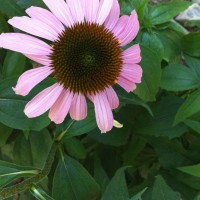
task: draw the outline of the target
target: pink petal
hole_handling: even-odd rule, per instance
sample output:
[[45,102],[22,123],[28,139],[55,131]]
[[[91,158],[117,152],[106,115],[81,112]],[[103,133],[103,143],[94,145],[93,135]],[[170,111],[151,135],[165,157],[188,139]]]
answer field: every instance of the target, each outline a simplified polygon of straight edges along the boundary
[[113,0],[113,5],[109,15],[108,16],[104,24],[106,28],[110,30],[111,32],[112,30],[115,26],[117,23],[119,19],[120,13],[120,7],[118,1],[119,0]]
[[84,119],[87,115],[87,105],[85,96],[80,93],[75,93],[73,99],[70,109],[70,114],[71,118],[76,120],[80,120]]
[[86,21],[91,22],[96,22],[97,15],[99,6],[99,0],[85,0],[83,5],[84,6],[84,10]]
[[139,63],[141,60],[140,52],[141,54],[141,52],[139,44],[135,44],[137,45],[134,45],[124,51],[123,51],[122,55],[124,63]]
[[52,12],[62,23],[68,27],[71,27],[74,23],[74,21],[70,12],[70,10],[68,6],[64,0],[43,0],[43,1]]
[[72,16],[76,24],[76,22],[83,22],[84,20],[84,9],[82,5],[83,5],[81,1],[84,1],[82,0],[67,0],[67,5],[69,6],[71,13]]
[[134,11],[133,11],[127,23],[126,27],[122,33],[117,37],[122,41],[121,46],[124,46],[131,42],[136,36],[139,30],[139,23],[137,15],[138,14]]
[[120,76],[132,82],[137,83],[141,83],[142,73],[142,69],[139,65],[135,64],[124,64],[122,68],[122,70]]
[[19,77],[16,87],[12,89],[14,90],[16,94],[20,95],[25,96],[38,84],[42,81],[48,76],[52,73],[52,68],[51,68],[47,66],[43,66],[45,67],[41,67],[29,70],[25,72]]
[[36,55],[49,55],[51,52],[51,48],[49,45],[42,41],[36,38],[25,34],[17,33],[6,33],[0,35],[0,49],[1,47],[3,48],[15,51],[25,54]]
[[68,90],[66,90],[64,89],[60,95],[57,100],[51,108],[49,114],[49,118],[57,124],[59,124],[63,122],[69,111],[73,97],[73,93]]
[[112,31],[117,38],[118,38],[118,37],[124,30],[127,24],[129,17],[125,15],[121,17],[120,17],[117,23],[113,29]]
[[100,3],[99,7],[98,12],[96,23],[99,23],[97,24],[102,25],[105,21],[109,14],[113,5],[113,0],[101,0]]
[[24,111],[26,115],[30,118],[36,117],[41,115],[51,108],[58,98],[63,90],[63,87],[57,83],[47,88],[34,97],[30,102],[28,102],[26,106]]
[[106,89],[105,92],[106,95],[111,108],[114,109],[116,109],[119,105],[119,99],[116,93],[112,87],[110,87]]
[[92,94],[87,94],[88,99],[92,102],[94,102],[94,95]]
[[26,56],[26,57],[34,61],[43,65],[50,66],[51,61],[50,60],[48,56],[36,55],[23,54]]
[[7,22],[16,28],[28,33],[51,41],[55,41],[58,37],[58,33],[52,28],[49,25],[42,22],[36,19],[30,18],[25,16],[23,17],[14,17]]
[[131,81],[127,80],[126,78],[120,77],[118,79],[118,83],[123,89],[124,87],[124,91],[125,89],[128,93],[136,89],[136,84]]
[[102,133],[106,133],[106,132],[111,130],[113,126],[113,114],[107,98],[106,94],[103,92],[100,93],[95,95],[94,98],[94,102],[95,112],[97,124]]
[[52,13],[45,9],[38,7],[37,7],[32,6],[26,10],[26,13],[31,17],[35,19],[37,19],[46,24],[52,28],[58,33],[62,33],[65,29],[63,25]]

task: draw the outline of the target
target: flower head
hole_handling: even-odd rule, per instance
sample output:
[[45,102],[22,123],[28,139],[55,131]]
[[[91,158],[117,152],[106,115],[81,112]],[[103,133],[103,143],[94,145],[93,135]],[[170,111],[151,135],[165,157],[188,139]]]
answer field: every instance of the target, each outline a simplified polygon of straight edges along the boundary
[[[26,106],[24,112],[30,118],[39,116],[49,110],[49,118],[53,121],[58,124],[63,122],[67,114],[70,113],[71,118],[77,120],[83,120],[87,115],[87,106],[86,97],[94,103],[97,124],[101,132],[106,132],[111,130],[114,124],[112,109],[118,108],[119,103],[119,99],[112,86],[117,83],[128,92],[133,91],[136,87],[136,83],[141,83],[142,69],[137,63],[141,61],[139,45],[134,45],[125,50],[121,49],[136,37],[139,29],[139,24],[135,10],[130,16],[120,16],[120,9],[118,0],[66,0],[43,0],[50,11],[37,7],[30,7],[25,11],[30,17],[15,17],[9,20],[9,24],[29,34],[16,33],[6,33],[0,35],[0,47],[20,52],[34,61],[38,62],[42,66],[27,71],[20,76],[14,90],[16,94],[24,96],[28,94],[34,87],[51,74],[57,82],[36,95]],[[36,37],[39,37],[50,41],[47,43]],[[27,34],[37,36],[34,37]]]

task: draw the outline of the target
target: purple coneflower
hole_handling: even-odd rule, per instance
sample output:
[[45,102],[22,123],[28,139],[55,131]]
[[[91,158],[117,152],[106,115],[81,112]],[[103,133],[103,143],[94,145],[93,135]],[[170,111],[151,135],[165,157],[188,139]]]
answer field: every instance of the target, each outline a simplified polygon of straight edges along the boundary
[[49,118],[57,124],[62,123],[69,112],[72,119],[77,120],[83,120],[87,115],[87,106],[86,97],[90,99],[94,104],[97,124],[102,133],[106,132],[111,130],[114,122],[112,109],[116,109],[119,105],[119,100],[117,94],[112,88],[114,84],[118,84],[128,92],[133,91],[136,87],[136,83],[141,83],[142,69],[137,63],[141,62],[140,49],[138,43],[125,50],[121,48],[131,42],[137,35],[139,28],[139,22],[135,11],[129,16],[120,16],[120,8],[117,0],[43,0],[50,11],[37,7],[30,7],[25,12],[30,16],[19,17],[15,17],[9,20],[9,24],[29,34],[48,40],[48,43],[30,35],[19,33],[5,33],[0,35],[0,47],[20,52],[37,63],[41,64],[41,67],[29,70],[21,75],[14,90],[16,94],[26,96],[33,88],[47,77],[52,74],[56,81],[55,84],[47,88],[35,96],[26,106],[24,112],[30,118],[39,116],[49,110]]

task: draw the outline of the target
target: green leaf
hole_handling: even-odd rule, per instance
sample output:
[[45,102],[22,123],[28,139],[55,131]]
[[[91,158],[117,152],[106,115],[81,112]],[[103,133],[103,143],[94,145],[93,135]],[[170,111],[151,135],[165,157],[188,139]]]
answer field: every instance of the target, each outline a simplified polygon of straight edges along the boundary
[[195,131],[200,134],[200,122],[198,121],[193,120],[189,119],[188,119],[183,122],[189,127]]
[[55,200],[47,194],[45,194],[47,193],[43,191],[45,190],[43,190],[37,186],[33,186],[30,190],[32,195],[37,199],[40,200]]
[[13,76],[20,75],[23,71],[25,67],[25,65],[26,57],[20,53],[9,51],[8,52],[6,55],[6,58],[5,58],[3,66],[2,73],[5,79],[6,78]]
[[112,200],[110,199],[119,200],[128,200],[129,198],[128,189],[126,183],[124,171],[127,167],[123,167],[123,168],[118,169],[114,176],[108,185],[106,189],[106,190],[102,196],[101,200]]
[[96,128],[96,121],[94,113],[94,106],[92,104],[88,104],[88,113],[86,119],[79,121],[74,121],[66,119],[64,123],[62,125],[58,126],[58,131],[56,132],[60,133],[61,131],[65,132],[66,131],[64,138],[65,139],[71,138],[72,137],[81,135],[87,133]]
[[142,191],[132,197],[130,200],[142,200],[142,197],[141,197],[144,192],[145,192],[147,188],[144,188]]
[[135,163],[136,157],[142,152],[145,147],[147,143],[146,140],[141,137],[140,136],[139,134],[135,134],[134,137],[132,137],[130,142],[129,143],[126,147],[126,150],[123,154],[123,161],[124,165],[129,165],[133,166],[136,162]]
[[101,143],[108,145],[117,146],[121,146],[126,144],[128,139],[131,132],[131,128],[124,125],[124,127],[122,128],[117,128],[113,127],[113,129],[109,132],[105,134],[101,134],[99,130],[97,129],[88,134],[89,137]]
[[191,56],[198,57],[200,57],[200,52],[199,48],[200,44],[200,32],[196,32],[198,33],[190,33],[182,38],[182,44],[183,52]]
[[[147,17],[146,15],[148,12],[148,6],[149,0],[133,0],[130,2],[133,2],[133,4],[137,13],[139,21],[141,25],[143,24],[147,25],[146,24],[149,26],[151,26],[151,24],[149,25],[148,15]],[[127,2],[126,0],[125,2]]]
[[[192,179],[194,177],[192,177],[188,175],[177,171],[178,170],[173,170],[173,173],[164,173],[164,177],[166,181],[170,186],[172,188],[179,192],[181,195],[181,199],[186,200],[194,200],[195,195],[196,196],[198,189],[196,191],[193,187],[193,185],[194,185],[198,182],[196,177],[196,180]],[[184,177],[180,180],[180,176]],[[188,176],[190,179],[190,180],[187,178]],[[196,187],[199,188],[199,186]]]
[[181,198],[180,194],[178,192],[174,192],[166,183],[162,176],[158,175],[155,180],[153,189],[152,194],[152,200],[180,200]]
[[38,131],[42,129],[47,126],[50,122],[46,114],[36,118],[30,119],[25,115],[23,109],[24,111],[25,106],[28,102],[34,95],[38,93],[43,89],[47,87],[52,81],[48,79],[47,79],[35,88],[31,94],[26,97],[19,96],[15,94],[14,93],[12,89],[16,84],[17,80],[16,78],[9,78],[11,79],[6,79],[0,82],[0,122],[8,126],[16,129],[27,130],[34,130]]
[[81,142],[81,141],[74,137],[67,139],[64,141],[65,150],[66,149],[70,156],[74,157],[78,159],[85,159],[87,155],[86,149],[85,148]]
[[187,118],[191,116],[199,111],[200,111],[200,89],[198,89],[198,90],[189,95],[187,99],[185,101],[181,106],[178,111],[176,115],[174,124],[176,124],[180,122],[185,120]]
[[[27,191],[28,192],[21,193],[20,196],[19,200],[36,200],[35,197],[33,197],[31,193]],[[11,200],[13,199],[9,199],[7,200]]]
[[17,138],[15,142],[13,155],[14,157],[15,162],[21,165],[36,166],[34,167],[42,168],[45,162],[51,146],[52,142],[52,140],[49,132],[47,132],[49,131],[45,129],[39,132],[30,132],[28,139],[25,138],[23,134],[20,134]]
[[141,34],[139,38],[139,43],[144,45],[148,47],[148,48],[153,50],[159,57],[162,57],[164,53],[164,47],[162,43],[155,33],[151,32],[150,32],[145,31],[141,32]]
[[[143,72],[142,83],[141,83],[137,85],[137,89],[133,92],[136,94],[142,99],[146,102],[149,101],[155,101],[157,92],[158,92],[160,83],[161,75],[161,57],[157,56],[157,54],[153,51],[147,47],[140,45],[141,47],[141,51],[142,59],[141,63],[140,63],[143,69]],[[152,61],[153,59],[153,63]]]
[[0,124],[0,131],[1,129],[0,138],[0,147],[6,144],[7,139],[8,139],[11,134],[13,130],[12,128],[8,127],[1,123]]
[[1,188],[7,185],[13,181],[20,177],[31,176],[32,176],[38,172],[38,171],[34,169],[31,167],[20,166],[10,163],[2,161],[0,161],[0,188]]
[[133,10],[135,8],[134,4],[132,0],[119,0],[120,6],[121,10],[120,8],[121,14],[122,15],[126,15],[124,14],[129,15],[130,15],[130,14]]
[[180,34],[173,30],[169,29],[165,29],[162,31],[156,31],[156,35],[160,40],[161,41],[164,48],[164,50],[163,59],[167,61],[167,62],[171,61],[175,62],[174,61],[180,60],[181,53],[181,35],[183,34]]
[[128,93],[121,88],[119,87],[114,90],[116,91],[119,98],[121,104],[129,104],[141,106],[145,108],[149,113],[150,115],[154,115],[153,114],[149,106],[145,103],[138,97],[134,94],[132,93]]
[[174,126],[173,125],[175,115],[182,102],[181,98],[171,96],[170,98],[169,96],[164,98],[159,102],[158,102],[152,106],[152,110],[154,114],[154,116],[153,117],[146,113],[146,112],[138,118],[134,127],[134,131],[138,133],[147,135],[151,135],[156,137],[163,136],[170,138],[173,138],[178,137],[185,133],[188,129],[187,128],[184,124],[181,124]]
[[200,58],[192,57],[188,55],[185,54],[184,57],[185,61],[192,71],[199,77],[200,77],[200,66],[199,68],[200,64]]
[[[192,26],[192,27],[196,26],[198,29],[199,31],[200,25],[200,20],[194,20],[196,19],[192,20],[191,19],[185,22],[186,27],[187,26]],[[195,28],[195,30],[196,30],[196,29]]]
[[94,158],[94,178],[100,186],[101,188],[101,192],[104,192],[109,182],[110,181],[108,176],[105,171],[102,165],[101,161],[97,155],[95,155]]
[[163,69],[162,73],[161,84],[161,88],[171,91],[181,91],[186,90],[193,89],[199,86],[200,84],[200,79],[197,75],[196,73],[195,73],[189,68],[183,65],[179,64],[171,64],[169,65]]
[[86,170],[82,165],[75,160],[67,156],[64,156],[64,160],[59,162],[54,175],[53,184],[53,197],[56,199],[61,199],[80,200],[96,200],[99,195],[99,186],[92,177]]
[[33,6],[41,7],[45,7],[45,5],[43,1],[41,0],[27,0],[29,1],[25,0],[16,0],[18,5],[20,5],[20,7],[25,8],[27,8]]
[[167,28],[170,30],[172,30],[180,35],[180,40],[184,35],[188,34],[188,30],[183,26],[175,20],[173,18],[172,20],[166,23],[161,25],[160,24],[158,28],[160,29],[162,26],[163,25],[163,26],[167,25],[167,27],[163,29],[165,30]]
[[176,168],[179,170],[190,175],[200,178],[200,164],[196,164],[198,165],[188,166],[187,166]]
[[7,22],[8,19],[7,19],[6,15],[0,12],[0,33],[2,33],[10,31],[10,27]]
[[156,25],[164,23],[170,20],[181,12],[187,9],[191,4],[190,2],[180,1],[182,2],[174,2],[158,3],[157,5],[153,6],[150,13],[151,19],[152,24]]
[[18,16],[22,16],[26,14],[25,13],[21,8],[19,5],[18,6],[15,0],[0,0],[0,11],[6,14],[10,17]]
[[170,140],[163,137],[161,138],[149,137],[145,137],[154,149],[156,153],[158,156],[159,161],[163,168],[171,169],[185,165],[190,165],[192,162],[188,156],[186,151],[183,147],[181,143],[176,140]]
[[199,200],[200,198],[200,191],[194,199],[195,200]]
[[105,134],[101,134],[99,129],[94,129],[90,134],[89,132],[88,137],[90,137],[101,143],[108,145],[117,146],[121,146],[126,144],[129,138],[131,131],[131,127],[130,127],[128,122],[127,121],[127,115],[124,111],[123,113],[123,109],[120,110],[120,111],[115,114],[115,119],[119,121],[122,125],[123,123],[123,128],[119,128],[113,127],[111,131]]

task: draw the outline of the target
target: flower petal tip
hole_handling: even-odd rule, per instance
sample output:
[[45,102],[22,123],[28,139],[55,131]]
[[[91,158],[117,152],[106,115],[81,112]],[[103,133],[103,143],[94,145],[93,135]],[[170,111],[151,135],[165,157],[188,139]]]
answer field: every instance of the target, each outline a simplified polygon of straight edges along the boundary
[[134,9],[131,13],[131,15],[136,15],[138,17],[136,10]]
[[32,118],[31,114],[29,113],[27,108],[25,107],[24,112],[25,114],[28,118]]
[[48,116],[52,122],[56,123],[54,124],[59,124],[63,123],[64,120],[61,120],[53,118],[49,115]]
[[105,134],[112,130],[112,128],[104,130],[100,130],[101,132],[101,134]]
[[101,134],[103,134],[107,133],[107,131],[101,131]]
[[29,94],[27,93],[26,93],[18,88],[17,89],[17,85],[16,87],[12,87],[12,89],[15,93],[17,95],[25,96]]

